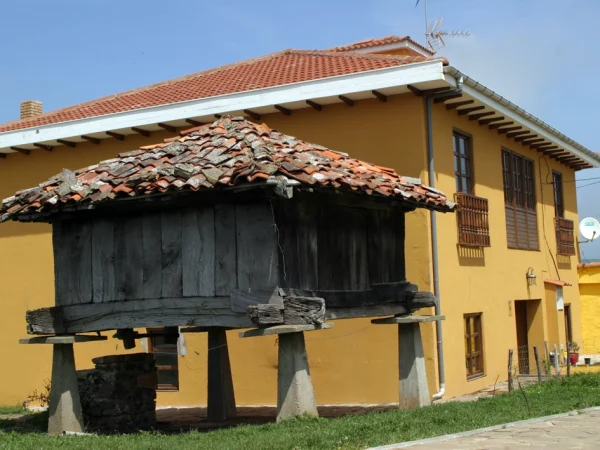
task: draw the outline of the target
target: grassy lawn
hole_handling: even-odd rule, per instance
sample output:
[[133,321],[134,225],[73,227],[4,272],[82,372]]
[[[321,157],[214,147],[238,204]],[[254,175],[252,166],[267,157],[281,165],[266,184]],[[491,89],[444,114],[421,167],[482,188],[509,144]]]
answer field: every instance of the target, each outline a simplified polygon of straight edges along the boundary
[[600,374],[576,374],[568,379],[550,381],[508,394],[466,403],[453,402],[414,410],[376,413],[332,419],[316,418],[303,418],[286,422],[282,424],[248,425],[208,432],[190,432],[168,435],[156,433],[140,433],[131,435],[76,437],[47,437],[42,431],[45,425],[45,414],[31,414],[19,423],[12,420],[0,420],[0,449],[30,448],[43,449],[65,448],[90,450],[97,449],[180,449],[194,448],[217,449],[356,449],[418,439],[479,428],[524,419],[548,415],[600,405]]

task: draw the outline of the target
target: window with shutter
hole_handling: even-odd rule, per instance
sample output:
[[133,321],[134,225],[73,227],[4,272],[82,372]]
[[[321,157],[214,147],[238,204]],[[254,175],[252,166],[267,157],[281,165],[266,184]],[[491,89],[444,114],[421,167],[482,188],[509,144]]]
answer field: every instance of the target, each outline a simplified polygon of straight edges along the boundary
[[467,379],[477,377],[484,374],[484,360],[483,347],[482,324],[482,316],[481,312],[476,314],[468,314],[464,315],[465,338],[465,353],[466,371]]
[[456,192],[462,192],[468,194],[473,194],[472,161],[471,140],[469,136],[461,132],[455,131],[453,133],[453,143],[454,163],[456,186]]
[[507,235],[507,244],[509,248],[528,250],[539,250],[537,224],[534,165],[533,161],[513,152],[503,149],[502,154],[503,177]]

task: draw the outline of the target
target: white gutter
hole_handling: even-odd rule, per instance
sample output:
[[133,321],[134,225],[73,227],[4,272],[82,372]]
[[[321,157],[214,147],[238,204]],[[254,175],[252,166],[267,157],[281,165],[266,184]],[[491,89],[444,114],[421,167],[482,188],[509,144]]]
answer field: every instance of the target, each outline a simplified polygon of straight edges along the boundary
[[535,133],[555,143],[560,147],[585,161],[595,167],[600,167],[600,155],[590,150],[561,133],[557,130],[482,84],[464,74],[454,67],[448,66],[443,68],[444,72],[449,74],[456,78],[464,77],[463,93],[464,93],[496,110],[499,114],[503,115],[507,118],[512,119],[521,123]]
[[322,98],[378,90],[434,81],[443,82],[444,78],[441,59],[419,63],[409,64],[401,66],[278,86],[158,106],[64,122],[0,133],[0,149],[8,149],[12,146],[19,146],[109,131],[191,118],[244,110]]

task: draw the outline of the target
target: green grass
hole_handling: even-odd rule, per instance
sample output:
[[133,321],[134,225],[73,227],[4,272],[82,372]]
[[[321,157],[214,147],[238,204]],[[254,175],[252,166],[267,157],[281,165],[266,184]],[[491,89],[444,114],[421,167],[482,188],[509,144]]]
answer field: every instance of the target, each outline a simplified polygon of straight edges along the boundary
[[167,435],[156,433],[140,433],[131,435],[76,437],[49,437],[42,433],[46,417],[42,414],[32,414],[29,419],[17,425],[14,421],[0,419],[0,448],[37,448],[50,449],[63,448],[92,450],[97,449],[184,449],[193,448],[216,449],[356,449],[418,439],[479,428],[530,418],[560,413],[600,405],[600,374],[577,374],[567,379],[551,381],[508,394],[466,403],[453,402],[414,410],[384,412],[333,419],[315,418],[301,418],[280,424],[248,425],[208,432],[189,432]]
[[28,410],[22,409],[24,408],[20,405],[16,405],[18,406],[0,406],[0,415],[11,414],[24,414],[28,413]]

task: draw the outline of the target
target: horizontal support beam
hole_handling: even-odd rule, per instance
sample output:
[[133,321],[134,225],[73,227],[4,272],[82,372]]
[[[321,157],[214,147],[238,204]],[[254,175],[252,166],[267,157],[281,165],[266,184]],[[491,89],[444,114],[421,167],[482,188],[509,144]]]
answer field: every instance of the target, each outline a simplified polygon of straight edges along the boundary
[[314,109],[318,111],[322,111],[323,108],[322,105],[319,104],[311,100],[306,100],[306,104],[307,104],[313,108]]
[[481,125],[487,125],[493,122],[497,122],[506,119],[502,116],[499,117],[494,117],[480,120],[479,123]]
[[486,108],[484,107],[486,106],[477,106],[475,107],[467,108],[458,110],[458,115],[465,115],[469,114],[473,112],[480,111]]
[[174,133],[177,131],[177,127],[175,127],[175,126],[163,123],[157,123],[157,127],[158,126],[172,133]]
[[243,110],[244,114],[245,114],[251,117],[255,120],[260,120],[261,115],[249,109],[245,109]]
[[150,136],[151,132],[148,130],[143,129],[138,127],[132,127],[131,130],[143,136],[148,137]]
[[517,137],[513,140],[515,140],[515,142],[525,141],[525,140],[537,138],[539,136],[536,134],[530,134],[532,135],[522,136]]
[[46,151],[52,151],[53,147],[51,145],[36,143],[32,144],[36,147],[37,147]]
[[489,129],[494,130],[492,129],[497,129],[503,127],[511,125],[515,124],[514,123],[513,121],[505,121],[507,122],[496,123],[489,125]]
[[434,99],[434,103],[438,104],[440,103],[444,103],[447,101],[462,97],[462,95],[461,93],[457,93],[457,94],[450,95],[443,97],[436,98]]
[[486,112],[482,113],[474,114],[468,116],[471,121],[480,119],[480,118],[489,116],[494,115],[497,113],[493,111],[490,112]]
[[465,101],[457,102],[446,104],[446,109],[451,110],[456,109],[460,107],[469,105],[474,103],[474,100],[467,100]]
[[373,95],[381,101],[383,102],[387,102],[387,96],[376,90],[372,90],[374,91],[371,91]]
[[91,143],[98,145],[102,142],[101,141],[100,139],[84,135],[82,135],[81,138]]
[[507,133],[507,137],[510,138],[511,138],[523,135],[530,135],[531,133],[531,131],[527,130],[521,130],[523,131],[518,131]]
[[355,101],[343,95],[338,95],[339,99],[341,100],[349,106],[354,106],[355,102]]
[[56,141],[61,144],[71,148],[75,148],[76,147],[76,143],[75,142],[59,139]]
[[124,141],[126,137],[125,135],[110,131],[106,131],[105,133],[109,136],[121,141]]
[[522,129],[522,126],[513,126],[515,127],[511,127],[498,129],[498,134],[502,134],[507,133],[511,131],[518,130]]
[[25,155],[30,155],[31,151],[27,149],[23,149],[18,147],[10,147],[10,149],[18,152]]
[[288,109],[280,105],[274,105],[274,108],[281,112],[283,114],[287,116],[291,116],[291,110]]
[[185,121],[189,124],[195,126],[199,126],[204,125],[207,123],[191,119],[185,119]]

